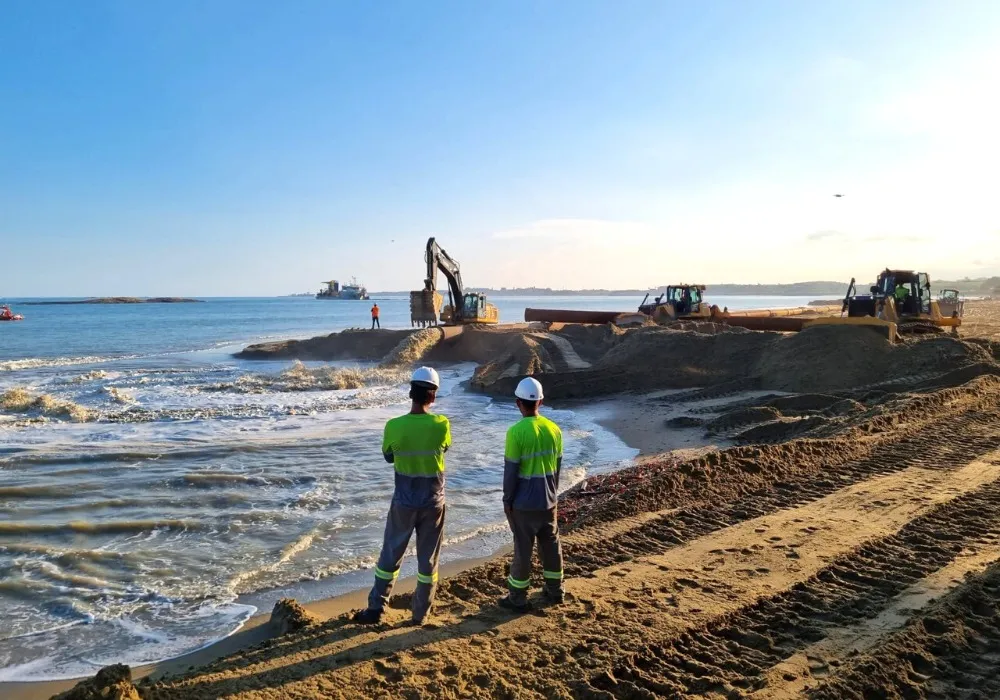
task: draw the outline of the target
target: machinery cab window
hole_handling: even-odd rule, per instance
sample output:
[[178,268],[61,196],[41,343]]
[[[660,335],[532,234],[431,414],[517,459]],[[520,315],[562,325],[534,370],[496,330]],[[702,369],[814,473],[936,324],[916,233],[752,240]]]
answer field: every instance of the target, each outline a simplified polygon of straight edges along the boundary
[[480,305],[480,295],[473,293],[467,293],[464,298],[464,306],[466,313],[466,317],[471,318],[478,318],[481,312]]
[[919,301],[919,305],[920,313],[928,315],[931,311],[931,293],[929,275],[921,272],[917,274],[917,295],[916,297]]

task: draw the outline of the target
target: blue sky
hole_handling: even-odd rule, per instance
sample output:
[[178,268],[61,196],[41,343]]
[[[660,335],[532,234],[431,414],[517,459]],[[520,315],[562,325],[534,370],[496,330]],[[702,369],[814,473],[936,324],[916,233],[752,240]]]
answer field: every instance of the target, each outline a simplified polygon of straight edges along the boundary
[[976,1],[706,2],[334,2],[12,0],[0,5],[0,231],[7,260],[0,295],[181,294],[278,294],[315,288],[320,280],[356,275],[374,289],[418,288],[423,277],[422,248],[433,234],[462,264],[466,283],[497,286],[636,287],[678,280],[765,282],[864,277],[889,264],[927,269],[934,276],[1000,274],[1000,211],[995,196],[1000,149],[1000,2]]

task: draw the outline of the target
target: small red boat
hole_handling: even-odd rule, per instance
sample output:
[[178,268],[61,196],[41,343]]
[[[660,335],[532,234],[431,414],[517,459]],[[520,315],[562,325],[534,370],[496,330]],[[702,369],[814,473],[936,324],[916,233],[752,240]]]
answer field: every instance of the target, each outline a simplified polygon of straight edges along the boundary
[[19,314],[13,314],[9,307],[5,305],[0,308],[0,321],[19,321],[24,319],[23,315]]

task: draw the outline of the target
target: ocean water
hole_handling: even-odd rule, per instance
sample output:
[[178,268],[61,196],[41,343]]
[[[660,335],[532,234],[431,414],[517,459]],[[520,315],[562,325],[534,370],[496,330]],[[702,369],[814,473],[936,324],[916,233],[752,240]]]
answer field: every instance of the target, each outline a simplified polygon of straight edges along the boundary
[[[359,388],[302,390],[280,378],[292,362],[242,362],[231,355],[249,342],[312,335],[368,325],[370,302],[326,301],[304,298],[264,299],[211,299],[202,304],[77,306],[27,306],[8,299],[27,320],[0,325],[0,615],[0,680],[37,680],[87,675],[109,662],[148,663],[190,652],[234,632],[251,616],[285,595],[312,600],[369,585],[392,489],[392,471],[380,455],[383,422],[407,410],[406,385],[391,375]],[[448,520],[443,561],[491,554],[508,540],[500,503],[503,435],[518,417],[512,405],[467,392],[460,385],[472,375],[472,364],[440,366],[443,384],[436,410],[452,417],[454,445],[448,456]],[[636,453],[596,422],[597,414],[584,409],[548,410],[566,434],[566,487],[590,474],[626,465]],[[598,297],[495,298],[503,320],[522,320],[525,306],[633,310],[639,299]],[[379,297],[383,327],[410,327],[407,298]],[[809,299],[715,298],[714,302],[734,308],[799,305]],[[413,573],[410,557],[402,574]]]

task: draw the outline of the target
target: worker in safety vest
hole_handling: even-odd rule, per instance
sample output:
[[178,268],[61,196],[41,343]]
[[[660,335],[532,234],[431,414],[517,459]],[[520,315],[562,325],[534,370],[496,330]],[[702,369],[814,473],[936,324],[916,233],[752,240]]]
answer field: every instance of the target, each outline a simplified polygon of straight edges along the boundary
[[894,291],[895,304],[897,311],[902,311],[904,306],[910,295],[909,285],[905,284],[898,284]]
[[353,621],[368,624],[378,623],[389,599],[412,534],[416,530],[417,583],[412,602],[412,620],[421,625],[428,614],[437,589],[439,552],[442,543],[445,514],[445,470],[444,454],[451,445],[450,423],[447,417],[430,413],[428,409],[434,403],[440,383],[438,373],[430,367],[421,367],[413,372],[409,396],[412,400],[410,413],[389,420],[385,426],[382,450],[385,460],[393,464],[395,471],[395,488],[386,524],[383,546],[375,568],[375,582],[368,599],[368,608],[355,614]]
[[372,327],[370,328],[375,329],[376,327],[380,328],[379,317],[380,310],[376,302],[371,309]]
[[557,495],[563,448],[561,429],[556,424],[538,413],[544,395],[540,382],[528,376],[519,383],[515,390],[516,404],[523,418],[509,429],[506,436],[503,488],[504,510],[514,536],[514,553],[507,581],[509,594],[499,602],[502,607],[518,612],[526,612],[532,608],[527,600],[534,542],[537,538],[543,570],[544,595],[549,602],[559,603],[563,602],[563,561],[557,521]]

